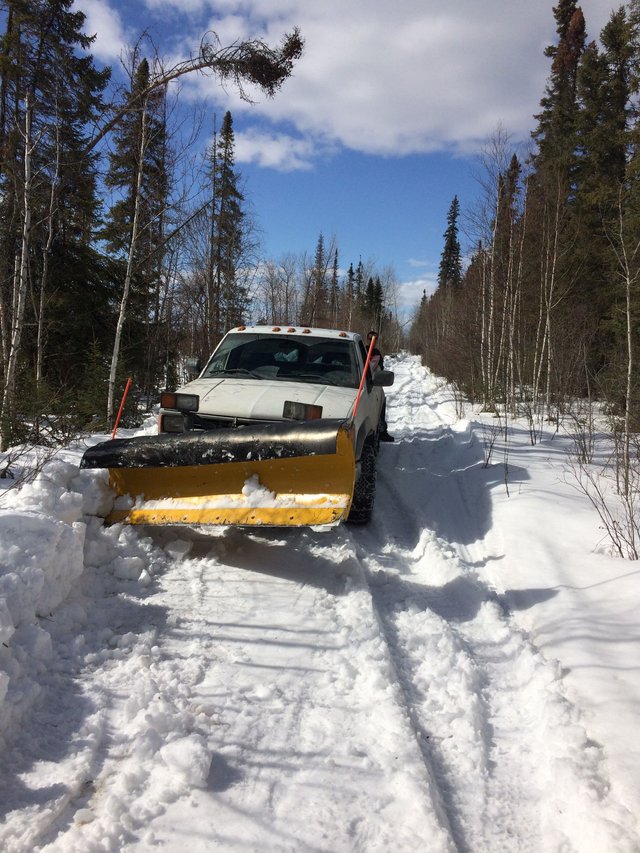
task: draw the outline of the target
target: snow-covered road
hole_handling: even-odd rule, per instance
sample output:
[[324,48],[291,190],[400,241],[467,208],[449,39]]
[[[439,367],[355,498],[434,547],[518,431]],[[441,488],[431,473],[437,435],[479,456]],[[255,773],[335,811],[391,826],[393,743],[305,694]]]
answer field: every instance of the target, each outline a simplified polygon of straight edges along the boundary
[[[381,447],[375,520],[366,528],[341,527],[323,531],[153,530],[107,527],[67,509],[66,523],[85,527],[83,568],[45,618],[25,615],[5,637],[0,666],[10,677],[0,719],[2,747],[0,848],[4,851],[293,851],[459,851],[467,853],[640,850],[633,805],[611,781],[606,749],[587,733],[579,708],[570,702],[561,666],[541,653],[507,606],[516,598],[489,581],[510,559],[491,501],[503,475],[501,466],[482,467],[483,447],[469,421],[459,420],[451,393],[410,356],[395,358],[396,383],[389,394],[388,418],[397,443]],[[30,518],[39,499],[51,525],[60,524],[60,496],[91,491],[70,464],[61,467],[3,518]],[[537,590],[529,587],[529,606],[535,603]],[[526,481],[524,468],[512,475]],[[541,589],[540,604],[552,593]]]

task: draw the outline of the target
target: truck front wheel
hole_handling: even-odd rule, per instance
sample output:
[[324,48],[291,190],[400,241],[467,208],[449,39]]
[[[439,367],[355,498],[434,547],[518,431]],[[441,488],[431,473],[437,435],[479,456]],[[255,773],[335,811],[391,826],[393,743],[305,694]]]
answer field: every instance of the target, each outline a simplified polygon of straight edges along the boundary
[[363,448],[360,463],[360,475],[355,485],[352,503],[346,522],[353,524],[366,524],[371,518],[375,498],[376,480],[376,460],[374,447],[371,442],[367,442]]

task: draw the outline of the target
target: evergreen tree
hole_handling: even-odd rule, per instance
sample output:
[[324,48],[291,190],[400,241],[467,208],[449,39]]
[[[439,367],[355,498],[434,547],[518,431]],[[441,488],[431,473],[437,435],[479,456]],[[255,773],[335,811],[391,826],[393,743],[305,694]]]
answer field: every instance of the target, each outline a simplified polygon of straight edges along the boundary
[[365,293],[364,268],[362,260],[360,259],[356,268],[354,284],[355,300],[358,312],[360,314],[364,313],[366,309],[365,301],[366,295]]
[[381,329],[384,312],[384,295],[381,280],[379,276],[374,277],[370,276],[367,282],[364,301],[364,320],[368,328],[375,330],[379,333]]
[[623,7],[613,14],[601,34],[602,52],[593,41],[585,50],[580,63],[577,90],[580,109],[577,122],[578,163],[575,169],[577,208],[581,214],[583,207],[610,206],[625,178],[627,152],[629,144],[628,131],[630,109],[632,61],[631,28]]
[[365,293],[365,301],[366,321],[369,326],[373,326],[375,323],[375,311],[376,307],[375,288],[374,278],[370,276],[367,282]]
[[338,250],[334,251],[330,288],[329,311],[330,322],[329,324],[331,328],[336,328],[338,325],[339,303],[340,300],[338,274]]
[[631,29],[625,12],[622,8],[613,14],[601,33],[602,51],[593,43],[586,48],[580,64],[578,79],[578,98],[581,109],[577,125],[578,157],[575,173],[574,219],[576,224],[576,238],[575,251],[582,259],[581,289],[585,315],[590,317],[593,330],[589,364],[592,370],[598,371],[609,361],[611,340],[611,315],[615,301],[616,277],[611,249],[611,234],[616,228],[620,198],[625,181],[631,89]]
[[427,355],[427,349],[426,332],[429,318],[428,313],[429,300],[426,294],[426,290],[423,290],[423,294],[412,319],[409,336],[409,345],[412,351],[424,357]]
[[[18,371],[34,368],[36,389],[50,367],[46,357],[47,335],[51,319],[46,309],[55,290],[65,290],[64,263],[56,267],[61,276],[53,279],[52,256],[63,257],[66,251],[76,255],[80,244],[86,244],[95,228],[97,209],[95,156],[82,156],[87,142],[86,128],[102,110],[101,96],[109,78],[109,69],[98,72],[88,51],[93,40],[83,34],[84,14],[70,11],[72,0],[3,0],[6,27],[0,43],[0,231],[0,349],[3,384],[0,445],[7,440],[15,414],[14,398]],[[66,314],[58,319],[67,324],[72,315]]]
[[308,273],[303,302],[303,320],[310,325],[323,327],[330,326],[331,313],[330,298],[330,283],[328,279],[328,268],[334,253],[333,248],[327,253],[323,234],[320,233],[316,246],[313,264]]
[[575,193],[579,104],[577,96],[578,72],[586,38],[586,28],[581,8],[572,0],[561,0],[553,10],[559,42],[546,48],[545,55],[551,59],[551,69],[534,136],[538,148],[532,159],[534,170],[528,181],[527,203],[528,237],[524,267],[523,298],[538,321],[533,330],[530,351],[534,384],[532,393],[536,404],[539,397],[548,409],[561,398],[562,372],[570,369],[565,363],[569,356],[564,341],[570,337],[584,347],[584,319],[569,297],[582,272],[582,259],[575,253],[577,224],[571,208]]
[[235,168],[235,142],[231,112],[227,111],[224,117],[219,140],[212,155],[214,197],[213,204],[213,228],[212,237],[217,293],[219,300],[217,328],[213,331],[218,336],[232,326],[237,325],[245,318],[248,302],[247,288],[238,274],[239,268],[245,245],[245,224],[244,197],[239,188],[239,176]]
[[456,288],[460,285],[462,278],[462,272],[458,232],[459,202],[457,196],[453,197],[447,216],[447,226],[444,236],[444,246],[439,267],[438,278],[438,286],[443,288],[450,287]]
[[352,318],[356,300],[356,293],[355,274],[352,263],[350,263],[346,278],[345,291],[345,299],[346,303],[345,308],[345,320],[344,325],[350,330],[352,326]]
[[373,318],[373,324],[375,328],[381,331],[385,316],[384,311],[384,293],[380,276],[376,276],[374,284],[374,302],[373,307],[374,311]]
[[584,16],[581,9],[574,0],[561,0],[553,10],[559,40],[557,45],[548,46],[544,54],[551,59],[551,72],[544,96],[541,101],[542,112],[536,116],[539,124],[533,134],[539,149],[534,159],[538,169],[545,164],[555,163],[568,172],[572,162],[575,143],[576,108],[578,66],[584,47],[586,37]]
[[157,293],[161,285],[160,277],[162,262],[164,213],[167,205],[168,179],[165,162],[166,142],[166,126],[164,110],[164,89],[146,95],[151,79],[151,70],[148,59],[133,53],[130,97],[138,107],[126,115],[116,131],[114,148],[109,157],[109,168],[105,178],[106,185],[116,192],[116,199],[109,210],[102,234],[111,253],[117,257],[128,257],[129,273],[123,285],[129,288],[126,300],[121,353],[123,364],[137,379],[139,385],[148,388],[152,371],[149,361],[150,326]]

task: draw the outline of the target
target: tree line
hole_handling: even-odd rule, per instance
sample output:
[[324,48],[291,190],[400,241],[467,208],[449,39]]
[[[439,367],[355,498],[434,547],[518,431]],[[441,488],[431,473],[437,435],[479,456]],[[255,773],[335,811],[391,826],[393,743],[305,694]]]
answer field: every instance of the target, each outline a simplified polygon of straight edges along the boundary
[[590,499],[615,553],[634,560],[640,558],[640,352],[640,0],[633,0],[613,11],[597,42],[588,40],[584,14],[575,0],[562,0],[553,8],[558,40],[545,50],[551,66],[527,157],[521,158],[510,147],[507,134],[499,128],[483,153],[482,202],[465,216],[472,247],[464,271],[459,240],[460,208],[456,197],[450,207],[436,291],[430,300],[424,295],[411,327],[411,343],[437,374],[447,377],[464,395],[494,414],[508,448],[508,421],[514,417],[527,417],[531,443],[535,445],[544,427],[562,425],[575,440],[570,466],[577,487]]
[[284,317],[309,326],[325,328],[340,328],[359,331],[364,334],[371,329],[386,339],[395,350],[402,341],[402,329],[398,318],[399,311],[396,276],[392,268],[379,269],[373,261],[360,258],[356,264],[350,261],[345,273],[341,264],[335,236],[328,243],[321,232],[313,255],[289,253],[278,259],[264,261],[257,272],[253,308],[254,315],[260,323],[280,323]]
[[[640,372],[637,368],[640,339],[640,124],[638,111],[640,87],[640,2],[634,0],[613,11],[597,42],[588,39],[583,11],[574,0],[560,0],[553,9],[558,40],[546,49],[550,70],[527,156],[518,156],[510,146],[508,134],[499,127],[482,156],[481,202],[463,215],[456,196],[450,206],[436,291],[430,299],[424,294],[411,326],[411,344],[436,373],[455,381],[470,399],[482,403],[486,410],[528,414],[535,439],[535,424],[561,417],[576,399],[599,398],[629,431],[640,426]],[[464,264],[460,243],[462,224],[471,246]]]

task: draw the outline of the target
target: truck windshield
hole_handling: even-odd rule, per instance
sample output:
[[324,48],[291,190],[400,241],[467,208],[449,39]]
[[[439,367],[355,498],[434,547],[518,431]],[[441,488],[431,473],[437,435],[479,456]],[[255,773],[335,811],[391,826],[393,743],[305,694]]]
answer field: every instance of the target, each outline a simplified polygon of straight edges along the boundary
[[203,373],[203,377],[229,376],[262,378],[296,382],[307,382],[357,388],[359,378],[357,374],[354,349],[351,341],[289,334],[285,335],[232,334],[226,336],[213,354]]

